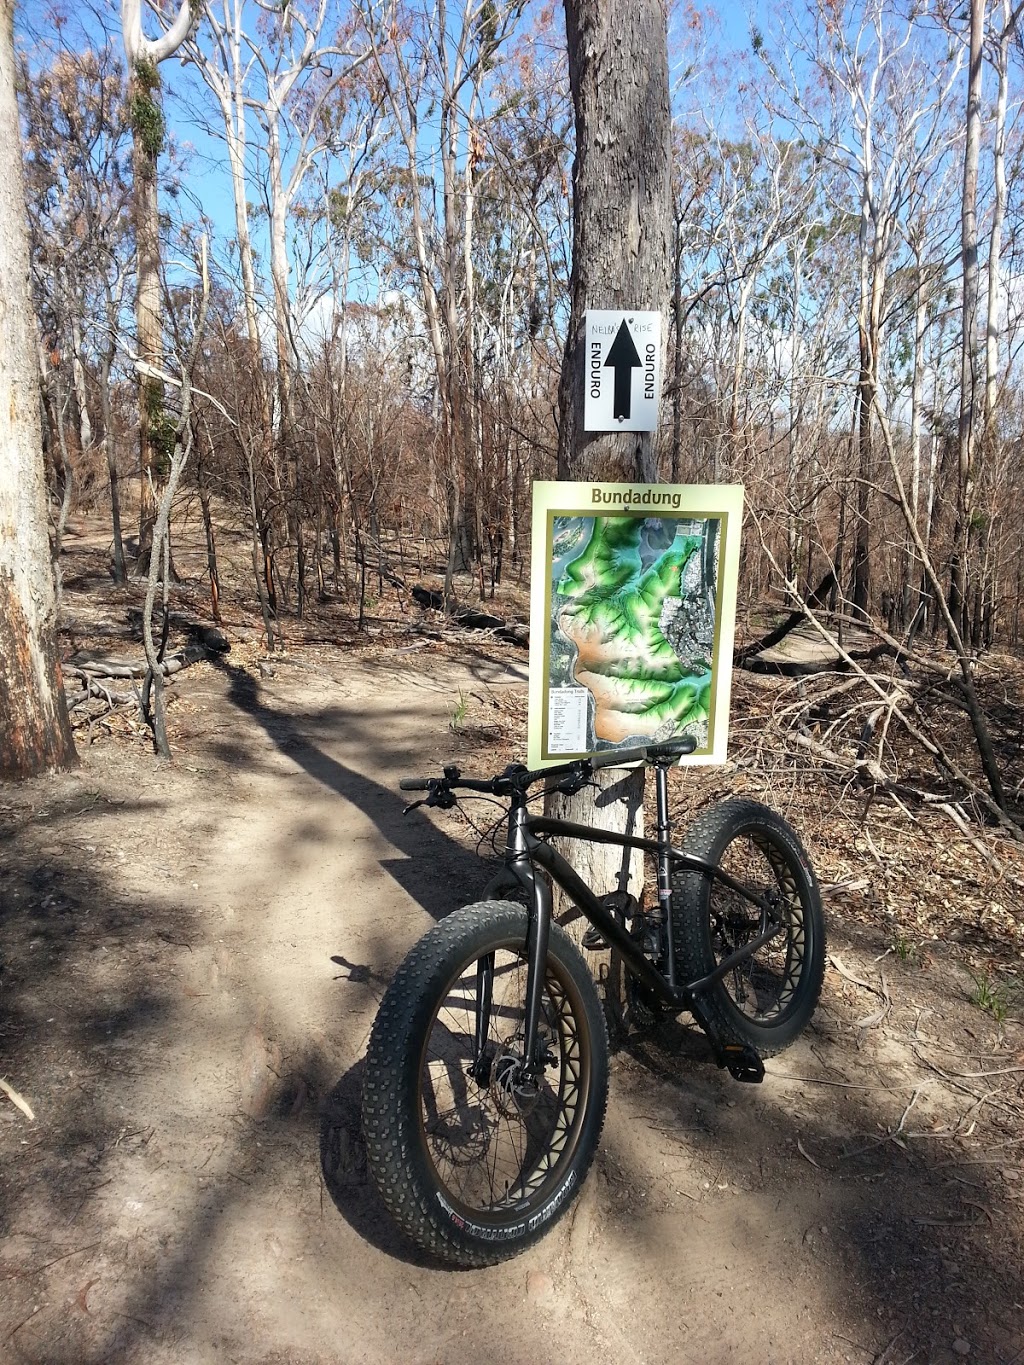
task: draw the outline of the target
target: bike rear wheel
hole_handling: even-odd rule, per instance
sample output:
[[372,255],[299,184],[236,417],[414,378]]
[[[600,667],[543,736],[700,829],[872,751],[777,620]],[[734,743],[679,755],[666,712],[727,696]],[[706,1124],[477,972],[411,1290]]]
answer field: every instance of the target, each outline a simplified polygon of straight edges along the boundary
[[[789,1047],[810,1020],[820,995],[825,968],[825,928],[817,880],[797,835],[780,815],[757,802],[739,799],[726,801],[702,813],[688,831],[683,850],[717,866],[770,905],[772,918],[782,923],[785,929],[704,991],[700,1001],[725,1042],[751,1045],[763,1058]],[[722,882],[700,872],[680,867],[673,875],[673,916],[679,962],[684,981],[699,980],[759,934],[766,925],[757,906]]]
[[[484,902],[453,913],[425,935],[402,964],[383,1000],[371,1034],[363,1082],[363,1122],[369,1168],[392,1217],[419,1246],[456,1265],[481,1266],[509,1258],[539,1238],[563,1214],[578,1191],[596,1152],[607,1102],[608,1048],[601,1008],[586,964],[559,926],[552,924],[540,1016],[540,1032],[547,1057],[538,1085],[524,1085],[520,1071],[527,978],[526,909],[508,902]],[[487,1021],[487,1042],[480,1057],[477,1042],[481,1012]]]

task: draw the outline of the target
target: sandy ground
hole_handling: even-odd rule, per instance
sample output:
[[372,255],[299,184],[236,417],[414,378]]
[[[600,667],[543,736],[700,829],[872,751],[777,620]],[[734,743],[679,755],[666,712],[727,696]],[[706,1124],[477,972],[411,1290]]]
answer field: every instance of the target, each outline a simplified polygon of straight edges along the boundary
[[0,1094],[0,1360],[74,1365],[377,1362],[629,1362],[860,1363],[1024,1362],[1020,1084],[1024,1071],[1024,1028],[968,1005],[962,973],[940,954],[905,963],[829,905],[831,966],[817,1021],[797,1047],[770,1063],[763,1087],[741,1087],[716,1070],[694,1032],[675,1024],[616,1052],[608,1120],[596,1167],[573,1211],[544,1242],[513,1263],[480,1272],[454,1272],[428,1264],[395,1233],[366,1175],[358,1115],[361,1062],[376,1006],[399,960],[436,917],[474,896],[488,875],[452,820],[403,815],[397,780],[461,754],[467,767],[489,768],[485,740],[449,728],[455,696],[489,700],[524,687],[511,653],[452,661],[386,649],[375,662],[296,655],[267,678],[233,659],[194,667],[172,712],[175,764],[159,764],[141,743],[84,743],[78,772],[0,790],[0,1073],[34,1108],[34,1122]]

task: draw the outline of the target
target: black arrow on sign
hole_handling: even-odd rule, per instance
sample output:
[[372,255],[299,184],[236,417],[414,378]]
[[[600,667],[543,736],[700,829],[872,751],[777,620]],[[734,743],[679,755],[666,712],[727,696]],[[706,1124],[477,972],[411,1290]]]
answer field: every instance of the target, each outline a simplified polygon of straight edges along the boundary
[[613,418],[629,419],[631,410],[632,369],[641,367],[642,363],[631,334],[627,321],[624,318],[606,357],[605,366],[612,366],[614,371]]

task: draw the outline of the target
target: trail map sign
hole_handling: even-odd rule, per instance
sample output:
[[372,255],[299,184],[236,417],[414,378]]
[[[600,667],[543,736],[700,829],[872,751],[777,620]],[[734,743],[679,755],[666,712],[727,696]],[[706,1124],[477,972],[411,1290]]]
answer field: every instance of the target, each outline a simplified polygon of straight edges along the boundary
[[697,750],[682,762],[717,763],[725,761],[742,510],[742,487],[535,482],[533,504],[528,761],[531,767],[691,733],[697,740]]
[[592,432],[617,431],[655,431],[658,425],[661,385],[661,314],[656,311],[591,310],[585,314],[585,359],[586,369],[584,415],[584,430]]

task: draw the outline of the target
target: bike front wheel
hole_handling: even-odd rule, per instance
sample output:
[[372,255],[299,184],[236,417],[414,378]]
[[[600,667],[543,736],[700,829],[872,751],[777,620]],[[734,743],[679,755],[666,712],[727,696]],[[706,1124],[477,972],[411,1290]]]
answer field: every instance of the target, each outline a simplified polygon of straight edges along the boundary
[[[789,1047],[810,1020],[821,992],[825,965],[825,928],[818,885],[808,858],[793,828],[773,810],[750,800],[738,799],[721,803],[701,814],[688,831],[683,850],[717,867],[768,906],[771,919],[782,924],[782,932],[701,992],[701,1003],[725,1042],[751,1045],[764,1058]],[[672,903],[680,969],[686,982],[702,979],[767,928],[765,916],[754,902],[710,874],[680,866],[674,873]]]
[[362,1114],[369,1167],[391,1216],[420,1247],[455,1265],[482,1266],[510,1258],[538,1239],[563,1214],[579,1190],[596,1152],[608,1098],[608,1047],[602,1012],[587,964],[559,926],[552,924],[538,1026],[545,1064],[538,1081],[523,1077],[523,1036],[527,981],[527,910],[510,902],[483,902],[455,912],[430,930],[405,959],[384,997],[372,1031],[365,1065]]

